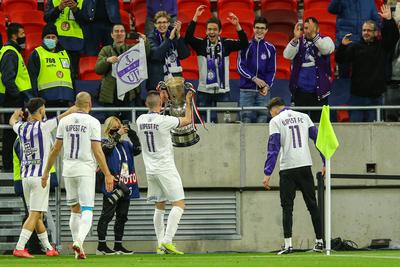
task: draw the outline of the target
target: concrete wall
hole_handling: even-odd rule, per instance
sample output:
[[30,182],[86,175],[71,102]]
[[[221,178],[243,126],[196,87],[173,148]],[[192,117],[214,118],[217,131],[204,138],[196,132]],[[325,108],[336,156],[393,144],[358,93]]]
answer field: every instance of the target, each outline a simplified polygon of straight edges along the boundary
[[[233,187],[235,192],[241,188],[261,186],[268,130],[268,125],[212,124],[207,126],[209,131],[199,128],[201,139],[200,143],[192,147],[175,149],[176,162],[185,187],[190,191],[198,187]],[[399,189],[384,189],[372,188],[376,185],[399,185],[399,181],[363,180],[333,180],[333,185],[360,185],[362,189],[337,189],[332,191],[332,236],[353,240],[361,246],[369,245],[371,238],[385,238],[400,239],[400,211],[397,207],[400,202]],[[241,230],[242,238],[238,240],[194,240],[176,241],[178,247],[187,252],[247,251],[269,251],[279,249],[283,242],[283,233],[281,223],[281,210],[278,191],[269,191],[255,190],[241,192]],[[332,173],[366,174],[366,163],[377,163],[377,174],[400,174],[399,154],[400,148],[400,124],[343,124],[334,126],[340,145],[332,160]],[[295,248],[311,248],[315,238],[312,227],[311,220],[299,191],[295,203],[293,236]],[[128,247],[137,251],[154,251],[156,242],[150,241],[127,242]],[[141,155],[136,160],[136,167],[141,188],[146,187],[145,173]],[[312,143],[310,142],[314,164],[313,169],[314,173],[322,168],[321,160]],[[279,181],[277,165],[272,180],[272,185],[277,186]],[[88,252],[94,252],[96,243],[86,244]]]

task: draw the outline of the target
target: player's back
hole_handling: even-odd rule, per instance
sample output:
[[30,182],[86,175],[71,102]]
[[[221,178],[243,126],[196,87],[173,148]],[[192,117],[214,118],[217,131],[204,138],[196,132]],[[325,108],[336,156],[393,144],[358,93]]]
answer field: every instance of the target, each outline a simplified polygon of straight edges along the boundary
[[300,112],[295,111],[288,109],[282,110],[282,111],[270,121],[270,134],[280,133],[280,139],[282,150],[280,168],[282,170],[305,166],[311,166],[312,162],[308,143],[309,135],[309,128],[314,125],[308,115]]
[[75,112],[65,117],[60,121],[57,132],[57,139],[63,139],[63,176],[72,177],[87,173],[92,173],[96,170],[97,164],[92,151],[91,145],[92,141],[96,141],[101,142],[101,128],[100,123],[98,120],[86,113]]
[[168,172],[168,170],[175,169],[174,155],[170,130],[179,126],[179,119],[176,117],[161,115],[157,113],[149,113],[139,116],[136,122],[138,127],[138,136],[141,143],[143,158],[147,174],[154,174]]

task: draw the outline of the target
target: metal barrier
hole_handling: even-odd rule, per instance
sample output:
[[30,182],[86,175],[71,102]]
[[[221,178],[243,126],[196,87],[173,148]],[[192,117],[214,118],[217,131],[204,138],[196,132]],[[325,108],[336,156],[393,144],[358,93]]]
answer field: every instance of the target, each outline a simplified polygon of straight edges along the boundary
[[[198,108],[200,112],[206,111],[206,122],[209,123],[211,122],[211,114],[213,111],[220,112],[237,112],[246,111],[267,110],[267,107],[251,107],[244,106],[246,107],[200,107]],[[391,106],[330,106],[330,110],[375,110],[377,117],[377,122],[382,122],[381,110],[400,110],[400,105],[393,105]],[[100,112],[109,111],[116,112],[120,111],[127,112],[131,112],[132,122],[136,121],[137,112],[146,112],[148,109],[144,107],[94,107],[91,112]],[[307,111],[322,110],[322,107],[302,107],[292,106],[291,109],[301,111]],[[64,111],[68,108],[46,108],[46,112],[57,112],[58,115],[60,112]],[[0,113],[13,113],[15,110],[15,108],[0,108]],[[10,128],[9,125],[0,124],[0,129],[5,128]]]
[[[320,171],[316,174],[317,182],[317,192],[318,206],[320,210],[321,221],[322,231],[324,234],[325,230],[325,200],[324,196],[325,190],[325,185],[324,180],[325,178]],[[331,174],[331,178],[334,179],[369,179],[376,180],[374,179],[385,180],[400,180],[400,175],[381,175],[355,174]]]

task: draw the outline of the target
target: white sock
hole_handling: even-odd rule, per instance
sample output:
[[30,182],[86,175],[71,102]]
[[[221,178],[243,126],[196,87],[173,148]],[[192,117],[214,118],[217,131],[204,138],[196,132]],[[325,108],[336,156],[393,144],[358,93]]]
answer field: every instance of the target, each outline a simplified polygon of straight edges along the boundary
[[284,240],[285,244],[285,248],[292,247],[292,238],[285,238]]
[[37,234],[38,238],[40,241],[43,247],[48,250],[52,250],[53,248],[49,242],[48,238],[48,234],[47,231],[44,232],[40,234]]
[[323,240],[321,239],[316,239],[316,243],[320,243],[323,244]]
[[171,210],[168,217],[167,225],[164,238],[163,239],[163,243],[170,244],[171,244],[176,232],[177,231],[179,222],[184,211],[182,208],[175,206],[171,209]]
[[158,246],[160,246],[163,238],[164,238],[165,231],[164,218],[165,210],[160,210],[156,208],[155,209],[153,220],[154,227],[156,235],[158,242]]
[[32,232],[28,230],[23,228],[21,231],[19,239],[17,244],[16,247],[17,250],[22,250],[24,249],[26,244],[30,238],[30,237],[32,234]]
[[69,224],[72,236],[73,242],[77,240],[78,235],[79,231],[79,227],[81,216],[81,214],[79,213],[75,213],[71,212]]
[[79,232],[77,237],[77,241],[82,245],[86,237],[89,232],[92,225],[93,213],[93,211],[91,210],[84,210],[83,212],[82,210],[82,215],[80,221],[79,228]]

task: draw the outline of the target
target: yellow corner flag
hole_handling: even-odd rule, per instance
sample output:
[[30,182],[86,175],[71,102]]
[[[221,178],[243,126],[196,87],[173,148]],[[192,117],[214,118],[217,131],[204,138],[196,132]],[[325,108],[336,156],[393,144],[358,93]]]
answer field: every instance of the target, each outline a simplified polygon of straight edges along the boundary
[[317,138],[316,145],[316,146],[328,161],[329,160],[335,152],[339,144],[332,126],[330,119],[329,104],[328,106],[324,105],[322,111],[320,121]]

